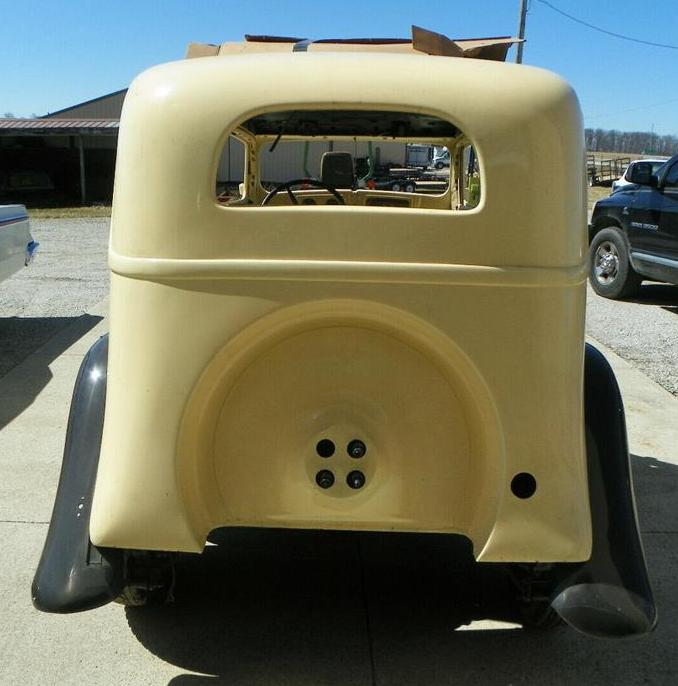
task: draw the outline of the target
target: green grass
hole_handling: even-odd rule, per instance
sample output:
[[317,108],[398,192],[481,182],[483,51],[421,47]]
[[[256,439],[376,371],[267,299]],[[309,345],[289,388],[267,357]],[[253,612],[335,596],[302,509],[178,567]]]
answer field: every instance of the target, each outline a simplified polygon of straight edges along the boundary
[[29,208],[29,216],[36,219],[87,218],[111,217],[111,206],[86,206],[84,207],[65,207],[43,208]]

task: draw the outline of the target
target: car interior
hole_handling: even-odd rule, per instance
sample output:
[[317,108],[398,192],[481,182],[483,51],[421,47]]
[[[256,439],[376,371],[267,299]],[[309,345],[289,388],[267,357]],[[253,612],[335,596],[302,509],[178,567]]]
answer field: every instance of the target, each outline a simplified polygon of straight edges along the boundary
[[[448,210],[462,210],[475,208],[480,200],[480,170],[478,158],[470,141],[454,124],[429,114],[375,110],[301,110],[264,112],[242,122],[230,132],[223,149],[215,186],[218,203],[229,207],[248,206],[362,206]],[[436,151],[449,149],[452,162],[449,169],[435,169],[432,163]],[[429,150],[428,165],[422,165],[420,158],[415,166],[411,159],[412,146]]]

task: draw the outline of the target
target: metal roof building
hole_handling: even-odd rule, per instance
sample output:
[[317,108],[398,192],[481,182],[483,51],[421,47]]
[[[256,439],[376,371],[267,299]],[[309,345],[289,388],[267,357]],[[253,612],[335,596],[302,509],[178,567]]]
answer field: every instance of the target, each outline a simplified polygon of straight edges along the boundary
[[117,134],[119,119],[46,119],[2,118],[0,122],[0,131],[10,131],[17,135],[29,135],[48,134],[56,131],[62,134],[75,135],[83,135],[98,133],[104,134],[109,131]]
[[0,118],[0,202],[19,202],[31,206],[100,203],[111,202],[119,120],[126,89],[122,90],[37,118]]
[[106,95],[102,96],[47,114],[42,118],[51,119],[91,119],[95,120],[104,119],[120,119],[121,112],[124,99],[128,89],[123,89]]

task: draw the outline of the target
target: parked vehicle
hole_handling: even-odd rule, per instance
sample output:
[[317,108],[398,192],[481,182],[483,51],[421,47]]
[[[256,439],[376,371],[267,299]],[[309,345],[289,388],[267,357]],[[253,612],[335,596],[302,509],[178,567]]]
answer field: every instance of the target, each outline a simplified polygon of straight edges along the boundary
[[630,163],[631,159],[627,157],[607,158],[600,157],[590,152],[586,157],[588,186],[612,186],[615,180],[621,176]]
[[[475,59],[442,57],[463,50],[442,35],[420,47],[416,33],[412,43],[318,43],[255,38],[236,46],[199,46],[202,57],[154,68],[134,81],[125,102],[118,153],[110,251],[110,337],[100,338],[85,358],[74,390],[61,477],[51,524],[32,590],[35,606],[51,613],[91,609],[114,599],[135,604],[172,596],[174,556],[202,552],[209,538],[224,527],[430,533],[464,537],[479,563],[501,563],[511,581],[511,598],[524,624],[546,628],[561,619],[590,636],[628,636],[650,632],[655,624],[655,610],[636,521],[622,403],[612,370],[599,352],[585,344],[584,189],[581,114],[573,91],[561,79],[542,70]],[[452,161],[449,183],[439,194],[358,188],[349,142],[385,140],[447,147]],[[308,142],[308,168],[319,168],[318,176],[284,179],[267,191],[261,184],[261,155],[273,155],[283,141]],[[245,145],[245,168],[239,190],[218,201],[216,163],[230,135]],[[483,57],[483,41],[474,41],[472,54]],[[468,157],[480,161],[468,179]]]
[[634,165],[639,162],[649,162],[652,166],[652,173],[657,175],[657,170],[666,162],[668,158],[650,158],[642,160],[635,160],[631,161],[620,178],[614,181],[612,184],[611,194],[631,184],[630,178]]
[[409,167],[418,167],[423,170],[427,169],[431,162],[433,155],[433,150],[432,146],[411,144],[411,145],[406,146],[406,165]]
[[446,167],[450,167],[450,154],[448,149],[444,148],[442,150],[435,153],[432,160],[432,165],[436,170],[440,170]]
[[630,297],[636,293],[644,279],[678,284],[678,154],[659,167],[652,161],[637,161],[627,175],[630,184],[596,203],[589,227],[589,272],[591,285],[598,294],[612,299]]
[[13,274],[31,262],[39,244],[33,240],[30,232],[29,219],[25,206],[15,204],[13,205],[0,205],[0,282],[8,278]]

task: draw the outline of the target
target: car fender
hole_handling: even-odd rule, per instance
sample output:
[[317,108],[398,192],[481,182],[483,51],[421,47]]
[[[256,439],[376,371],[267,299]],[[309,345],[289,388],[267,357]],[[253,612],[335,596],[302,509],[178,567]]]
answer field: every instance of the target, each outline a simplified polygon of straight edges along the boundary
[[46,612],[66,613],[96,608],[109,602],[119,596],[124,584],[124,551],[100,548],[92,545],[89,539],[89,524],[92,499],[96,478],[101,442],[106,395],[108,335],[99,339],[91,348],[83,360],[76,381],[72,399],[60,477],[51,520],[43,550],[32,586],[32,597],[35,607]]
[[623,404],[614,373],[604,356],[591,345],[587,345],[585,360],[585,412],[589,486],[593,536],[592,555],[588,561],[580,564],[561,566],[563,576],[552,597],[552,606],[566,622],[581,632],[593,636],[620,637],[646,634],[653,630],[657,616],[638,527]]

